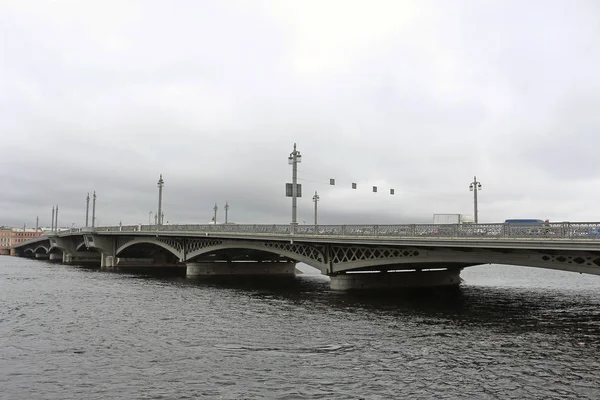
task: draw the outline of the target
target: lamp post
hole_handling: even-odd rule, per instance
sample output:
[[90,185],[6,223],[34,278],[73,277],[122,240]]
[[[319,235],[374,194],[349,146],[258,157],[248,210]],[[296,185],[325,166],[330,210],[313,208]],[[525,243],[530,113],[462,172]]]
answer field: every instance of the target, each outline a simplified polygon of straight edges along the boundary
[[213,221],[216,226],[217,220],[217,213],[218,207],[216,203],[215,204],[213,208],[214,212],[214,214]]
[[96,227],[95,226],[95,222],[96,218],[95,216],[96,202],[97,197],[95,191],[93,193],[92,216],[92,228]]
[[318,226],[317,219],[317,204],[319,200],[319,197],[316,190],[315,193],[313,197],[314,207],[314,216],[315,234],[317,231],[317,224]]
[[151,211],[149,211],[149,225],[151,225],[151,216],[153,212]]
[[53,205],[52,209],[52,213],[51,228],[51,232],[54,232],[54,220],[55,210]]
[[157,186],[159,188],[158,207],[158,213],[157,211],[158,219],[158,225],[162,225],[162,210],[161,212],[162,204],[162,189],[164,185],[164,181],[161,173],[160,176]]
[[297,184],[297,164],[301,162],[301,156],[300,152],[296,148],[296,143],[294,143],[293,151],[288,158],[288,164],[292,165],[292,223],[291,221],[292,227],[291,231],[293,234],[294,229],[297,224],[297,199],[298,195]]
[[89,203],[90,199],[89,192],[87,193],[86,202],[86,212],[85,227],[88,227],[89,213]]
[[227,201],[224,208],[225,210],[225,224],[229,223],[228,222],[228,212],[229,206]]
[[55,220],[55,232],[58,233],[58,213],[59,209],[58,205],[56,205]]
[[481,183],[477,181],[476,176],[474,176],[474,180],[470,184],[469,188],[474,194],[474,221],[476,225],[478,222],[478,199],[477,192],[482,189]]

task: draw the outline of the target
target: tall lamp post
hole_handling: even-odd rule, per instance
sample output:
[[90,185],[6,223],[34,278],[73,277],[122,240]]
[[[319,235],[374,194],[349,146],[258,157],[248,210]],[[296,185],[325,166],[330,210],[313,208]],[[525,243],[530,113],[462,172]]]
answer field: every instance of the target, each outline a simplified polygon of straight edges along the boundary
[[297,164],[301,162],[301,156],[300,152],[296,148],[296,143],[294,143],[293,151],[288,158],[288,164],[292,165],[292,223],[292,234],[294,231],[295,227],[297,224],[297,199],[298,195],[297,178]]
[[469,188],[474,194],[474,221],[476,225],[478,222],[478,199],[477,192],[482,189],[481,183],[477,181],[476,176],[474,176],[474,180],[470,184]]
[[86,202],[86,214],[85,223],[85,227],[88,227],[89,215],[89,205],[90,199],[89,192],[87,193]]
[[157,211],[158,219],[158,225],[162,225],[162,210],[161,212],[162,204],[162,189],[164,185],[164,181],[161,173],[160,176],[157,186],[159,188],[158,207],[158,213]]
[[213,208],[214,212],[214,214],[213,221],[216,226],[217,220],[217,213],[218,207],[216,203],[215,204]]
[[319,197],[316,190],[315,193],[313,197],[314,207],[314,217],[315,233],[317,233],[317,224],[318,226],[317,219],[317,204],[319,200]]
[[151,217],[153,212],[151,211],[149,211],[149,225],[151,225]]
[[94,228],[95,226],[96,218],[95,214],[96,208],[96,200],[97,198],[95,190],[93,193],[92,216],[92,223],[91,227]]
[[227,201],[224,207],[225,211],[225,224],[229,223],[228,222],[228,212],[229,206]]

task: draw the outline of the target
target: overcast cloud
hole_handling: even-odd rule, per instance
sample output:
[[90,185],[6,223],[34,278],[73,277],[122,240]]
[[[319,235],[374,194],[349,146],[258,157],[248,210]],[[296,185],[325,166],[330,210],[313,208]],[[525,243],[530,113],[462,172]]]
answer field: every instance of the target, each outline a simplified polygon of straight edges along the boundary
[[473,198],[468,186],[476,174],[484,189],[479,192],[480,222],[500,222],[507,218],[549,218],[554,221],[600,221],[600,72],[600,4],[595,0],[533,1],[360,1],[356,0],[282,1],[166,1],[0,0],[0,225],[33,226],[38,215],[41,225],[50,225],[52,205],[59,204],[61,226],[84,225],[86,193],[97,190],[97,225],[148,223],[149,212],[157,209],[159,173],[165,177],[163,207],[169,223],[208,223],[218,203],[218,218],[222,223],[224,202],[229,201],[229,221],[241,223],[288,223],[291,219],[291,199],[285,197],[285,183],[291,181],[291,167],[286,162],[295,141],[303,158],[298,170],[304,196],[298,202],[298,222],[312,223],[314,190],[319,192],[319,221],[324,224],[431,222],[433,213],[473,213]]

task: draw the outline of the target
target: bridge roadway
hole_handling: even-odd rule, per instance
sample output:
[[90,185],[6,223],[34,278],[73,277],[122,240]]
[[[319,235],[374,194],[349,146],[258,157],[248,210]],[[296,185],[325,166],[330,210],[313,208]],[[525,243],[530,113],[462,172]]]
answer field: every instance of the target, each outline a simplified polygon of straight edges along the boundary
[[138,225],[72,229],[29,240],[11,248],[12,255],[54,260],[70,263],[92,263],[105,269],[150,268],[185,268],[188,277],[205,277],[231,275],[294,275],[296,263],[301,262],[316,268],[330,277],[332,289],[341,290],[456,285],[460,284],[460,271],[466,267],[484,264],[504,264],[544,268],[600,275],[600,222],[582,223],[563,222],[547,224],[381,225],[243,225]]

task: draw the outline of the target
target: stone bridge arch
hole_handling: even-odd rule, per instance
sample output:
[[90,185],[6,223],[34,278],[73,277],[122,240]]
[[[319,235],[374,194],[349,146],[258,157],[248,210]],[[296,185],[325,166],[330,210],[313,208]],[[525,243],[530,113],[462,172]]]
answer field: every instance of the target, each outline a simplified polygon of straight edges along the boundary
[[549,269],[600,275],[600,254],[571,254],[567,252],[558,254],[546,251],[503,251],[499,249],[479,249],[467,251],[463,249],[435,248],[393,248],[332,246],[332,273],[343,273],[351,271],[372,270],[401,270],[445,268],[450,269],[460,269],[476,265],[493,264],[500,264]]
[[185,257],[185,261],[191,261],[195,258],[202,255],[224,250],[255,250],[285,257],[295,261],[304,263],[325,272],[327,267],[326,258],[323,250],[316,247],[299,243],[279,242],[234,241],[223,240],[219,239],[208,240],[202,241],[187,246],[189,251]]
[[54,244],[50,246],[47,251],[48,254],[53,253],[55,253],[59,251],[62,253],[68,253],[69,251],[67,248],[59,246],[58,244]]
[[181,241],[173,238],[163,237],[156,238],[150,237],[141,237],[137,238],[118,238],[115,254],[117,256],[130,247],[141,244],[148,244],[160,247],[166,250],[171,254],[180,260],[184,260],[184,253]]
[[49,250],[49,248],[43,245],[38,245],[33,251],[34,253],[38,253],[39,250],[43,250],[43,253],[39,253],[42,254],[48,254]]

